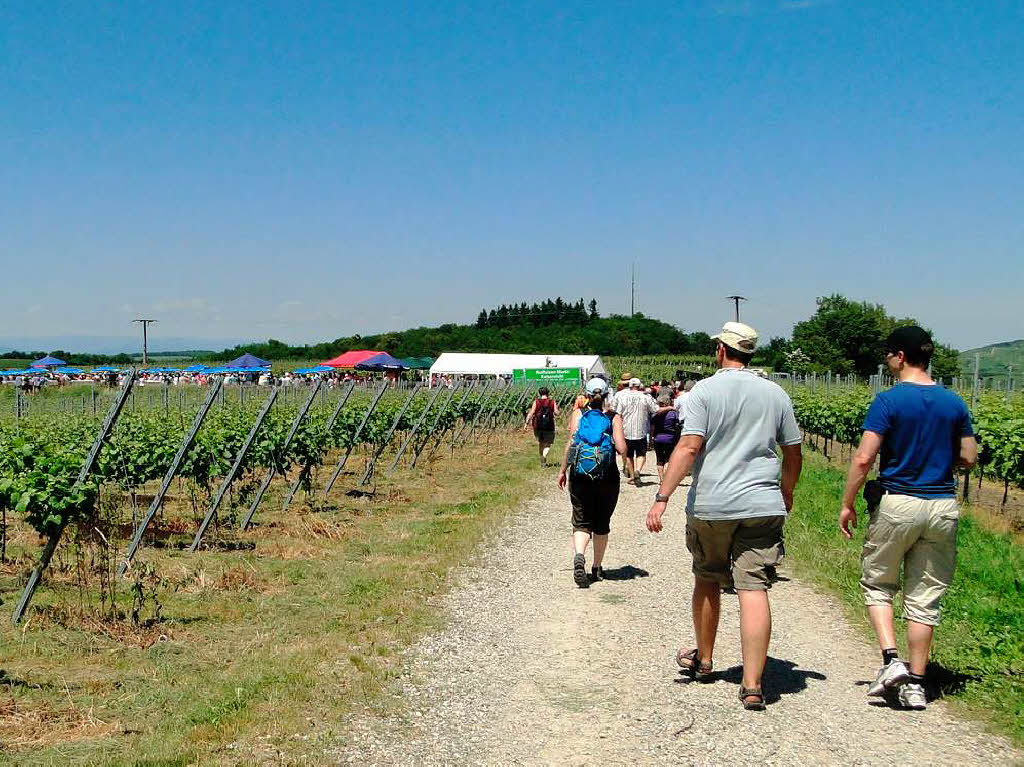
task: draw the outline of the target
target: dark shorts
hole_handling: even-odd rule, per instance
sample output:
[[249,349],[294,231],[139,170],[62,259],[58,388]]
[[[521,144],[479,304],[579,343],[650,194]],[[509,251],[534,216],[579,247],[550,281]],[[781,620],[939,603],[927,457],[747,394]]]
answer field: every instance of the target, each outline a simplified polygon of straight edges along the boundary
[[674,449],[677,443],[676,442],[664,443],[654,441],[653,445],[656,456],[657,464],[659,466],[667,464]]
[[597,481],[569,476],[569,491],[572,508],[572,520],[573,530],[585,531],[595,535],[608,535],[610,528],[610,519],[615,509],[618,499],[620,482],[618,470],[614,468],[610,477]]
[[547,431],[541,431],[534,428],[534,435],[538,442],[543,445],[548,445],[552,444],[555,438],[555,430]]
[[646,455],[648,448],[648,441],[646,436],[638,439],[626,439],[626,443],[627,449],[626,453],[627,457],[632,458],[638,456],[642,456]]

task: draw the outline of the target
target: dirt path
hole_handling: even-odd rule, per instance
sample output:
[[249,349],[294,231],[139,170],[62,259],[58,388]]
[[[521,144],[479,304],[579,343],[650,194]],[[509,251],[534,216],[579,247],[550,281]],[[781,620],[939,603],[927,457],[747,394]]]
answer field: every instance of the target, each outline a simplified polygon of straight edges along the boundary
[[845,623],[838,605],[796,581],[780,582],[772,592],[775,627],[765,683],[770,705],[765,713],[744,712],[736,697],[739,679],[738,615],[735,597],[725,596],[715,663],[721,674],[713,685],[692,684],[678,674],[673,660],[677,646],[692,641],[688,601],[692,582],[683,537],[684,520],[680,503],[670,505],[666,532],[655,538],[641,526],[655,488],[623,485],[606,563],[611,579],[579,591],[571,582],[568,499],[551,484],[514,516],[474,564],[458,573],[458,585],[443,601],[450,620],[444,632],[427,638],[408,652],[402,715],[383,720],[369,716],[352,721],[346,744],[331,756],[342,762],[365,764],[822,764],[1024,764],[1024,755],[977,725],[956,719],[945,704],[932,704],[926,712],[902,712],[871,704],[864,687],[876,670],[878,653]]

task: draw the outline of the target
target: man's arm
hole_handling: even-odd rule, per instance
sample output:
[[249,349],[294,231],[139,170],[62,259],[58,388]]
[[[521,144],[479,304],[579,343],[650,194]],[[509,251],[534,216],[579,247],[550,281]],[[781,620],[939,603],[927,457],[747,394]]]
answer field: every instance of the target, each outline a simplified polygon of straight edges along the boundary
[[[658,491],[660,495],[670,496],[689,472],[704,443],[704,435],[683,435],[672,452],[664,477]],[[647,515],[647,528],[652,532],[660,532],[662,528],[661,519],[667,507],[667,501],[655,501]]]
[[960,446],[959,455],[956,461],[956,465],[965,469],[970,470],[976,466],[978,458],[978,447],[976,438],[973,436],[962,436],[960,440]]
[[855,499],[877,457],[883,441],[883,436],[875,432],[869,431],[864,431],[860,444],[851,459],[843,494],[841,509],[839,515],[839,528],[842,535],[848,539],[853,538],[849,528],[857,526],[857,516],[855,508]]
[[792,511],[793,505],[794,491],[802,469],[802,444],[781,446],[782,456],[782,463],[780,484],[785,506],[787,512]]

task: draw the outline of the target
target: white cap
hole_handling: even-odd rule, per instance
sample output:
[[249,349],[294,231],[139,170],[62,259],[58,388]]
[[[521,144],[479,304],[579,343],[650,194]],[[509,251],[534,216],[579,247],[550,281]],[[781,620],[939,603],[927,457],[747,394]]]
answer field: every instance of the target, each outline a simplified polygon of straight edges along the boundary
[[606,394],[608,391],[608,384],[603,378],[595,377],[588,380],[585,386],[585,391],[589,394]]
[[635,377],[630,379],[629,384],[630,387],[643,387],[643,382],[638,378]]
[[748,325],[738,322],[726,322],[719,333],[711,336],[712,340],[720,342],[740,352],[751,353],[755,350],[758,337],[757,331]]

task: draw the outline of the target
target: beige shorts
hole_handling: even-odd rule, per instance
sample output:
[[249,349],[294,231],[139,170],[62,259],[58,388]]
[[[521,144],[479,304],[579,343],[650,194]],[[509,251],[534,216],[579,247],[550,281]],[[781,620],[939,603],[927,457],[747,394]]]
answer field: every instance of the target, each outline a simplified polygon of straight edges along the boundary
[[768,590],[774,580],[774,571],[784,556],[783,531],[785,516],[778,515],[740,520],[704,521],[688,515],[686,529],[686,545],[693,558],[692,572],[699,579],[718,582],[723,588],[732,586],[738,590]]
[[903,618],[932,626],[939,624],[939,603],[952,581],[956,560],[956,538],[960,507],[955,498],[939,499],[922,499],[904,495],[887,494],[883,496],[879,507],[872,513],[862,552],[862,571],[861,586],[867,606],[891,604],[899,586],[900,566],[904,567],[903,604]]

